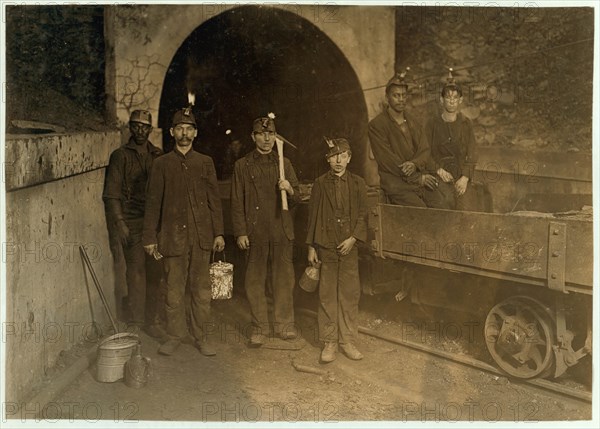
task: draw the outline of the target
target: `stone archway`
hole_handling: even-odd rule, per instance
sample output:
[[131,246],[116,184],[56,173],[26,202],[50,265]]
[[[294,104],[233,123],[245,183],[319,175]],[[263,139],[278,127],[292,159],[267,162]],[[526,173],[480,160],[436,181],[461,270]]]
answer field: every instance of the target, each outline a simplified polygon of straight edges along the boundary
[[[198,120],[199,136],[196,142],[196,149],[210,155],[215,161],[220,177],[225,150],[230,141],[225,131],[230,128],[243,143],[246,151],[253,149],[250,133],[253,119],[273,111],[277,117],[276,121],[279,132],[298,146],[297,150],[286,149],[286,156],[291,158],[301,179],[311,180],[329,168],[322,158],[326,148],[322,135],[348,137],[353,144],[355,160],[364,159],[366,129],[368,114],[361,85],[351,65],[336,45],[313,24],[291,12],[275,9],[262,10],[255,6],[245,6],[226,11],[207,21],[192,32],[178,50],[169,66],[163,86],[158,123],[163,130],[165,150],[169,150],[173,144],[167,131],[174,111],[187,105],[187,92],[196,94],[195,114]],[[352,166],[360,170],[361,163]]]
[[[377,113],[383,96],[381,87],[393,73],[394,55],[394,7],[287,5],[251,6],[214,5],[157,5],[108,7],[106,12],[107,42],[107,94],[115,99],[115,114],[120,122],[125,123],[131,110],[138,108],[147,108],[152,112],[157,122],[170,66],[179,50],[194,31],[212,20],[223,22],[221,15],[231,17],[233,12],[245,14],[248,21],[253,22],[260,28],[265,23],[280,18],[292,25],[282,33],[292,38],[294,34],[303,35],[297,30],[308,29],[318,38],[329,41],[329,51],[339,55],[324,55],[319,58],[325,64],[336,59],[344,62],[343,80],[353,74],[353,81],[349,86],[349,92],[358,91],[362,99],[363,124]],[[328,65],[325,69],[330,70],[329,88],[321,88],[315,96],[327,99],[332,93],[339,92],[335,86],[337,75],[334,65]],[[299,98],[296,87],[284,78],[279,79],[277,89],[282,95],[274,99],[279,101],[287,93]],[[295,128],[287,138],[301,138],[300,128]],[[366,143],[366,133],[360,130],[353,133]],[[291,113],[302,116],[293,120],[308,123],[302,114],[292,109]],[[282,132],[287,126],[282,116],[280,124]],[[311,96],[310,92],[302,92],[301,97]],[[308,179],[316,172],[305,172]],[[180,102],[186,101],[183,91]],[[341,101],[329,98],[333,103]],[[336,124],[335,131],[342,126]],[[281,40],[273,40],[281,45]],[[327,121],[335,125],[335,120]],[[369,161],[363,157],[362,163]]]

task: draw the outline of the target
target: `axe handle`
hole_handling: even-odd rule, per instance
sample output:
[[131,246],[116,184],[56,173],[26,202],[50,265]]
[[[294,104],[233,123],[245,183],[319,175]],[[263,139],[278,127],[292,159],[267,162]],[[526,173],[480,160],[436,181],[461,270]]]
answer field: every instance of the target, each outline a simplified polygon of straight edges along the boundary
[[[278,149],[279,165],[279,176],[280,180],[285,180],[284,162],[283,147],[283,141],[279,139],[276,139],[277,149]],[[288,211],[287,191],[281,189],[282,210]]]

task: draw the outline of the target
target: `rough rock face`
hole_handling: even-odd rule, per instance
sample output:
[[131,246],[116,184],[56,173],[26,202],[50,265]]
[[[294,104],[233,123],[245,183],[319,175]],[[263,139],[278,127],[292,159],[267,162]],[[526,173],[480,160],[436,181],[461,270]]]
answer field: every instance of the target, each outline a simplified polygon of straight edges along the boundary
[[589,8],[501,8],[399,7],[397,11],[397,41],[396,70],[410,66],[419,88],[415,90],[413,101],[416,110],[422,114],[436,108],[441,83],[447,74],[447,67],[453,67],[458,81],[464,85],[463,113],[474,120],[476,136],[480,145],[514,146],[519,148],[564,151],[591,150],[592,140],[593,26],[593,10]]
[[107,128],[103,123],[105,89],[104,67],[105,57],[103,27],[103,7],[25,6],[8,6],[6,11],[7,133],[23,133],[12,120],[29,120],[64,126],[68,131],[87,130],[102,130]]
[[[445,7],[400,7],[396,10],[396,70],[410,66],[419,86],[413,98],[415,109],[422,114],[436,109],[440,86],[450,66],[465,89],[464,113],[475,121],[478,144],[560,151],[592,150],[593,8],[550,8],[528,7],[505,8]],[[63,126],[69,130],[98,130],[103,128],[104,96],[104,58],[103,7],[36,7],[8,6],[7,11],[7,115],[9,127],[13,119],[38,121]],[[136,32],[135,21],[124,21],[123,26]],[[372,58],[375,67],[379,59]]]

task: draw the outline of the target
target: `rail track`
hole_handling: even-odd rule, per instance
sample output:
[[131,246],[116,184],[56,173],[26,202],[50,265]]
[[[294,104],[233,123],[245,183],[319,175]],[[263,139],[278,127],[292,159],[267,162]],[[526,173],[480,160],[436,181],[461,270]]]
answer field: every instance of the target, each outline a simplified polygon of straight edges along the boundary
[[[501,371],[495,367],[487,363],[472,357],[449,352],[416,342],[402,339],[392,335],[381,333],[369,328],[358,326],[359,333],[414,350],[434,356],[502,377],[508,377],[512,382],[554,393],[558,395],[578,400],[587,403],[592,403],[592,396],[591,392],[584,391],[560,384],[556,382],[545,379],[524,379],[514,378]],[[301,314],[312,318],[316,318],[317,312],[304,308],[296,309],[297,314]]]

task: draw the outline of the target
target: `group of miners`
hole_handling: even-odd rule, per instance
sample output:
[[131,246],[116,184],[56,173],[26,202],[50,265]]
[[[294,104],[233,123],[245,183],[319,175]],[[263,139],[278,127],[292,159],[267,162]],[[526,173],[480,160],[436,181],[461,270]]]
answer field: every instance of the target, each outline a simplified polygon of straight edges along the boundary
[[396,75],[386,85],[387,108],[369,123],[369,139],[374,156],[377,162],[381,186],[391,204],[448,209],[474,209],[476,204],[472,181],[477,160],[476,142],[471,121],[458,111],[463,101],[462,87],[455,80],[450,69],[449,75],[441,90],[439,112],[429,118],[423,127],[419,126],[418,122],[406,109],[410,96],[410,83],[405,72]]
[[[107,170],[103,195],[113,254],[125,259],[129,326],[145,329],[148,334],[161,340],[159,353],[171,356],[182,343],[192,342],[204,356],[214,356],[217,350],[206,328],[213,323],[210,309],[212,296],[209,269],[212,254],[225,249],[223,213],[215,167],[211,158],[194,150],[192,144],[198,133],[197,122],[190,107],[174,113],[170,133],[176,143],[174,149],[165,154],[148,140],[153,125],[151,114],[143,110],[132,111],[129,124],[130,141],[112,153]],[[251,325],[248,341],[251,347],[261,347],[272,333],[283,340],[296,340],[299,334],[294,321],[293,293],[295,282],[293,262],[294,240],[293,209],[300,201],[299,183],[291,162],[274,151],[274,145],[285,140],[276,130],[274,114],[254,120],[251,135],[255,149],[235,162],[231,179],[231,216],[236,244],[246,255],[245,292],[250,305]],[[462,89],[450,75],[440,94],[441,114],[431,118],[423,129],[406,110],[411,87],[404,72],[393,77],[386,85],[387,108],[369,123],[369,139],[379,170],[381,186],[391,204],[465,210],[465,196],[470,193],[476,159],[474,134],[470,121],[458,111],[462,100]],[[321,362],[333,362],[339,347],[349,359],[360,360],[363,356],[356,346],[358,328],[357,321],[360,292],[357,243],[367,240],[367,187],[364,179],[346,169],[352,158],[351,143],[345,138],[324,138],[329,171],[315,179],[310,195],[307,238],[308,263],[320,270],[318,319],[319,339],[324,345],[320,355]],[[272,294],[272,325],[268,318],[267,284]],[[186,317],[185,288],[190,290],[190,312]]]

